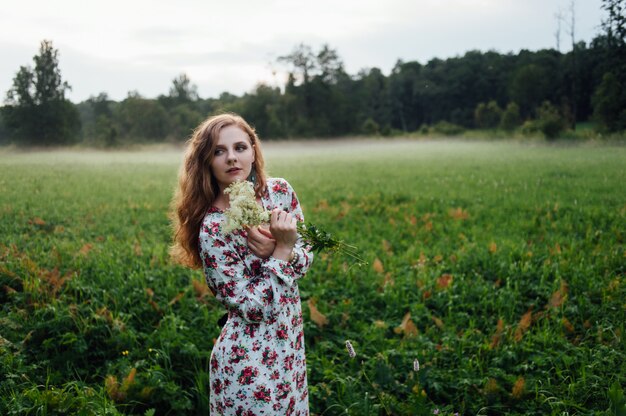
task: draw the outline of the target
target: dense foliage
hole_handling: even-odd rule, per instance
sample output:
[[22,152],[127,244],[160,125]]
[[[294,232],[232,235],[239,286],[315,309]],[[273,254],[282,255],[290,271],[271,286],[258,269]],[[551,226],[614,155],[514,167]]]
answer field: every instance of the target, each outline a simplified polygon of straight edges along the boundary
[[65,98],[65,92],[71,88],[67,82],[62,81],[58,60],[58,50],[54,50],[50,41],[42,41],[38,55],[34,56],[35,68],[33,69],[28,66],[22,66],[14,78],[13,86],[7,93],[6,106],[2,108],[2,118],[5,132],[17,141],[26,144],[44,145],[68,143],[73,141],[77,138],[80,126],[80,121],[75,106]]
[[[451,414],[601,415],[624,406],[622,390],[626,386],[624,230],[625,149],[621,147],[567,147],[527,145],[517,143],[370,141],[266,146],[271,174],[287,178],[297,191],[307,219],[360,247],[370,264],[365,268],[351,268],[340,258],[318,255],[307,277],[301,281],[312,414],[392,415]],[[201,274],[170,264],[167,254],[170,232],[167,211],[181,157],[180,150],[169,152],[0,153],[0,415],[131,414],[208,415],[208,360],[223,309],[211,296]],[[350,339],[357,355],[351,360],[343,344]]]
[[[260,84],[250,93],[237,97],[226,93],[216,99],[199,99],[197,95],[170,91],[170,95],[151,100],[132,93],[120,103],[108,100],[105,93],[80,104],[85,140],[101,144],[142,140],[177,141],[184,140],[201,119],[208,114],[224,111],[234,111],[251,120],[263,138],[332,137],[347,135],[390,135],[419,131],[432,132],[438,123],[450,123],[455,131],[477,128],[514,130],[521,127],[524,121],[536,122],[534,132],[552,138],[581,121],[595,121],[601,131],[619,131],[623,129],[621,112],[623,108],[621,80],[611,72],[605,72],[603,38],[598,38],[588,47],[583,43],[576,44],[575,51],[564,54],[554,50],[522,51],[517,54],[471,51],[462,56],[443,60],[434,59],[424,65],[417,62],[397,62],[388,76],[376,68],[365,69],[353,76],[346,73],[337,52],[325,46],[315,55],[307,45],[300,45],[280,61],[290,65],[290,75],[283,89]],[[557,120],[544,130],[544,118],[548,107]],[[180,87],[180,80],[186,76],[182,75],[173,82]],[[105,116],[97,106],[104,107],[109,115]]]

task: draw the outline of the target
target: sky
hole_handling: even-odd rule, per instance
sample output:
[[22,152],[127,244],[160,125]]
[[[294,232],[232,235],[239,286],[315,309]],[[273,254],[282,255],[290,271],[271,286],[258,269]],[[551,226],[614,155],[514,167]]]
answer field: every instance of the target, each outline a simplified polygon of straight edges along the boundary
[[[336,50],[349,74],[356,75],[360,69],[378,67],[387,75],[398,60],[426,63],[431,59],[459,56],[470,50],[518,53],[521,49],[536,50],[556,47],[557,13],[562,13],[560,51],[571,51],[570,22],[570,0],[319,0],[313,1],[279,0],[124,0],[93,1],[79,0],[0,0],[0,96],[3,101],[20,66],[32,65],[42,39],[51,40],[59,53],[59,64],[63,78],[73,88],[66,96],[75,103],[105,91],[113,100],[123,100],[132,90],[149,99],[168,93],[173,79],[185,72],[197,88],[201,98],[217,97],[225,91],[238,95],[253,91],[258,83],[283,87],[289,67],[276,61],[279,56],[287,55],[300,43],[310,45],[316,53],[325,44]],[[600,0],[574,0],[575,40],[589,43],[600,31],[601,20],[605,17]]]

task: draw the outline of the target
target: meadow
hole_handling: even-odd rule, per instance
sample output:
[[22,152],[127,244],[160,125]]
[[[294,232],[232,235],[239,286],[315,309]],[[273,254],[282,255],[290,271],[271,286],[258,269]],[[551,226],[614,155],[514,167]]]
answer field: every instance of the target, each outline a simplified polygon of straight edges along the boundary
[[[540,142],[437,140],[367,140],[269,143],[265,146],[270,175],[286,178],[296,190],[307,220],[359,247],[369,265],[356,267],[341,257],[319,254],[300,288],[304,313],[311,412],[316,415],[526,414],[531,415],[617,414],[624,409],[623,389],[626,385],[626,348],[623,339],[626,320],[626,248],[626,148],[618,145],[550,145]],[[47,152],[0,151],[0,415],[106,414],[207,415],[209,395],[208,362],[223,308],[211,297],[201,273],[172,264],[166,253],[171,240],[168,210],[182,156],[181,148],[148,148],[132,151],[59,150]],[[349,339],[357,355],[351,359],[344,346]]]

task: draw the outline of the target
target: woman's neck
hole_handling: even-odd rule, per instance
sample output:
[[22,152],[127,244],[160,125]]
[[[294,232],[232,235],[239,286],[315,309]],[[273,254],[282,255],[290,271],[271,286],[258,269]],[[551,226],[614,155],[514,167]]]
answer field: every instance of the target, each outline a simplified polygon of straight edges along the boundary
[[228,195],[223,193],[222,189],[220,192],[214,200],[212,205],[222,210],[229,208],[230,204]]

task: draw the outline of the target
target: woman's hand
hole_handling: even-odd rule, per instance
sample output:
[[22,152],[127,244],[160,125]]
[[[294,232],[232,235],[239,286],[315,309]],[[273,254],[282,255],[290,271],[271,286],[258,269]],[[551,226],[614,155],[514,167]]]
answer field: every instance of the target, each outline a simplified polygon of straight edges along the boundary
[[280,209],[276,208],[271,212],[270,225],[270,231],[276,242],[276,246],[272,254],[273,257],[285,261],[289,261],[293,249],[297,240],[297,221],[291,214]]
[[247,229],[247,240],[249,249],[253,254],[262,259],[266,259],[271,256],[274,251],[276,246],[276,242],[269,230],[267,230],[261,227],[252,227]]

